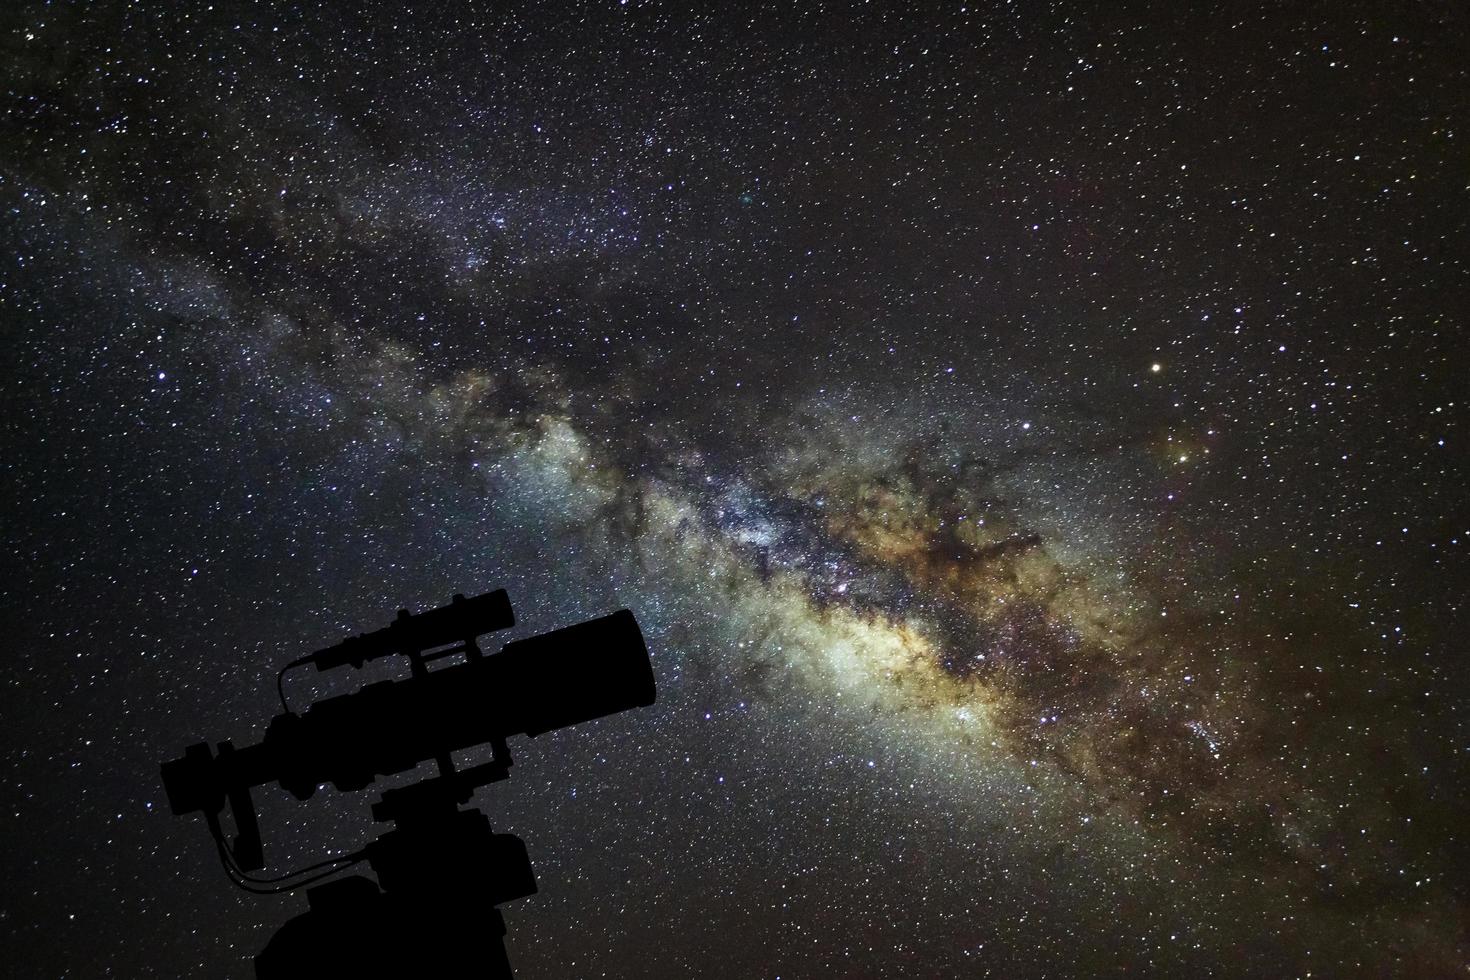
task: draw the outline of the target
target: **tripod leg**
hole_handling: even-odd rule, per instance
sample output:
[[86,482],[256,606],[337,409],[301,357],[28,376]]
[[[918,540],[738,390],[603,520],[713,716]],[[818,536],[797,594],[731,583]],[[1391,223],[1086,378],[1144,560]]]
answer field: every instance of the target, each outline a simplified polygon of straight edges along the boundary
[[484,975],[490,980],[514,980],[504,941],[506,930],[502,914],[497,910],[493,910],[484,928],[494,936],[493,942],[487,937],[484,946],[484,956],[487,968]]

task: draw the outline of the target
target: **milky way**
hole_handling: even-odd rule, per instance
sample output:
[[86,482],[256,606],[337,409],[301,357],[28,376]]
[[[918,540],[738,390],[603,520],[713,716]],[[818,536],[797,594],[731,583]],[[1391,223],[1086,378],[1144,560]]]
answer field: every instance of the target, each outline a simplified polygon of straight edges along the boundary
[[[1465,25],[1448,12],[1344,6],[1323,23],[1285,10],[1254,15],[961,7],[920,17],[859,9],[707,16],[631,2],[547,11],[325,14],[233,2],[175,17],[113,5],[20,8],[6,29],[3,178],[6,492],[6,606],[20,642],[6,668],[5,806],[7,955],[38,975],[247,975],[249,958],[304,899],[256,900],[231,892],[200,827],[167,815],[155,766],[191,740],[256,737],[272,712],[274,668],[304,651],[460,593],[507,587],[525,633],[630,606],[648,634],[661,690],[657,706],[519,745],[514,777],[478,799],[497,824],[527,838],[542,893],[506,910],[518,976],[1460,976],[1466,957],[1463,590],[1464,67]],[[263,795],[262,820],[271,867],[294,867],[374,835],[363,794]],[[362,677],[302,677],[294,697],[348,690]]]

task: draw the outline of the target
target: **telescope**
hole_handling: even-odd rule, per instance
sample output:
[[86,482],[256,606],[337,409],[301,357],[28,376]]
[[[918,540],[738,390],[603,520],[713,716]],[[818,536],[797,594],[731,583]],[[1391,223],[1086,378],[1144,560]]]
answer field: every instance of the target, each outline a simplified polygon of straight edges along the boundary
[[[384,629],[355,636],[287,664],[276,678],[283,707],[257,743],[236,749],[230,741],[190,745],[180,758],[162,764],[162,778],[173,814],[203,813],[224,867],[237,886],[272,894],[321,881],[365,860],[378,878],[341,877],[308,890],[309,911],[285,924],[254,962],[262,980],[320,969],[387,975],[427,969],[449,975],[478,959],[477,976],[512,977],[502,940],[505,925],[496,905],[537,891],[525,844],[513,835],[492,833],[484,813],[461,809],[478,787],[506,778],[512,763],[506,739],[518,735],[535,736],[655,702],[656,692],[649,654],[634,615],[627,610],[506,644],[493,655],[481,652],[478,636],[514,626],[515,618],[504,589],[415,614],[404,610]],[[272,878],[252,877],[266,862],[251,789],[276,782],[301,801],[326,784],[350,793],[431,760],[439,774],[415,784],[387,789],[371,808],[375,820],[396,825],[362,850]],[[321,700],[297,715],[285,703],[284,676],[293,669],[355,667],[391,654],[408,658],[410,677],[373,683],[348,694]],[[492,750],[490,761],[459,769],[453,754],[487,744]],[[236,834],[227,844],[220,819],[228,805]],[[458,662],[432,669],[428,665],[452,658]]]

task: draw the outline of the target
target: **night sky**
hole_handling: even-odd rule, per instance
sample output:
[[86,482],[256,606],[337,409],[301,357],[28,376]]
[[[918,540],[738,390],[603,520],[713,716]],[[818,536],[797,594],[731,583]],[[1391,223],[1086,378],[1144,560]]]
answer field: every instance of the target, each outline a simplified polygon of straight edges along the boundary
[[[201,819],[170,816],[156,766],[200,739],[254,742],[277,708],[272,678],[285,661],[459,593],[508,588],[521,623],[498,643],[628,606],[644,625],[659,682],[657,705],[513,745],[513,777],[476,797],[495,825],[527,840],[542,892],[505,908],[518,977],[1464,976],[1470,953],[1470,714],[1466,319],[1470,312],[1470,20],[1457,3],[1165,4],[725,5],[710,15],[648,1],[410,10],[389,2],[359,13],[219,0],[214,5],[9,3],[0,18],[0,415],[5,653],[0,659],[0,958],[16,976],[250,976],[250,958],[306,899],[243,895],[221,871]],[[272,786],[257,793],[269,867],[282,871],[367,842],[373,793],[321,792],[303,804]],[[387,666],[292,678],[298,704],[394,673]]]

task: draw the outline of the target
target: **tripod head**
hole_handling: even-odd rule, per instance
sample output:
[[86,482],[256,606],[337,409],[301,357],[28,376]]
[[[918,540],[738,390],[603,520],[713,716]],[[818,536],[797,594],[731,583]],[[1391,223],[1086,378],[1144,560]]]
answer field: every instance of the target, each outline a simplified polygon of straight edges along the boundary
[[[270,722],[261,741],[237,750],[230,742],[191,744],[180,758],[162,764],[162,776],[173,814],[203,813],[228,874],[243,887],[278,883],[335,863],[333,870],[273,890],[287,890],[342,871],[343,865],[367,859],[378,875],[385,906],[370,880],[352,877],[312,890],[313,912],[288,924],[256,962],[261,976],[270,975],[262,961],[298,966],[309,941],[349,908],[354,921],[396,909],[434,909],[441,918],[469,905],[499,917],[492,905],[535,892],[535,879],[520,839],[492,833],[482,813],[460,810],[479,786],[506,778],[512,762],[505,741],[517,733],[533,736],[655,702],[656,689],[648,652],[636,620],[628,610],[503,645],[498,653],[483,655],[476,638],[515,623],[506,592],[500,590],[417,614],[403,610],[387,628],[356,636],[287,664],[281,673],[310,664],[324,670],[397,654],[409,658],[410,677],[374,683],[348,694],[322,700],[298,714],[288,708]],[[347,792],[365,789],[381,776],[404,772],[431,758],[438,763],[439,776],[386,791],[372,809],[375,820],[397,824],[362,851],[272,880],[247,876],[265,864],[251,788],[276,782],[303,801],[328,782]],[[452,753],[486,744],[492,748],[492,760],[463,770],[456,769]],[[228,803],[237,836],[226,846],[219,818]],[[430,670],[428,664],[458,655],[460,662]],[[467,886],[465,875],[487,879]]]

